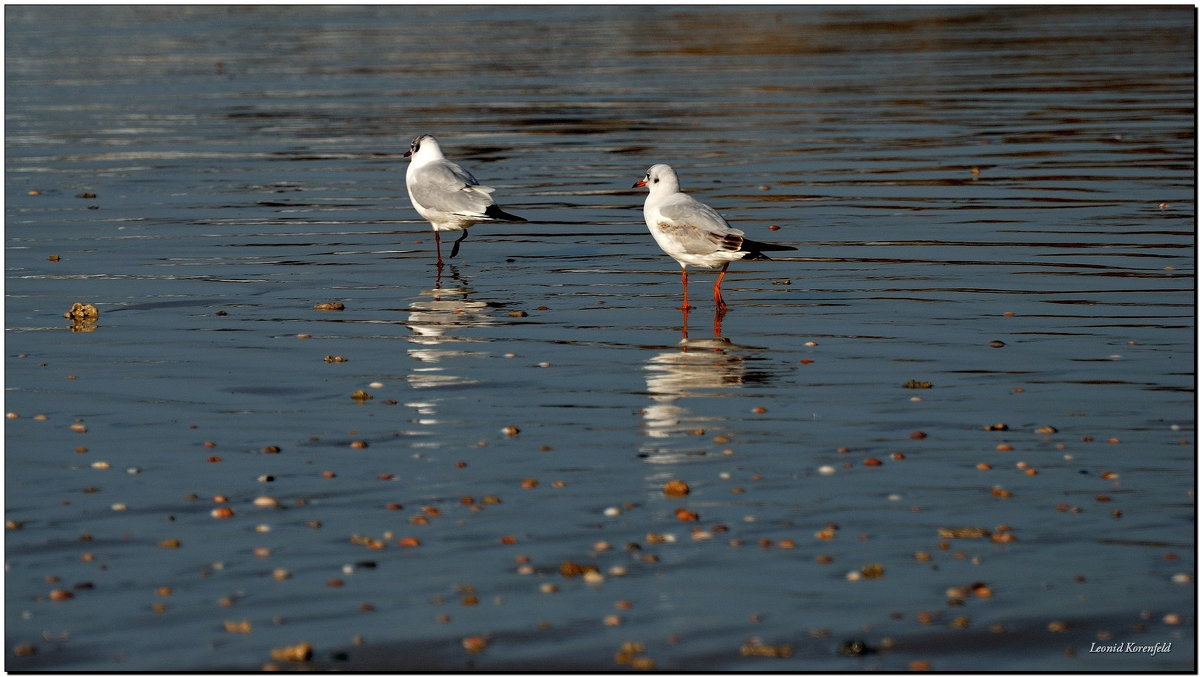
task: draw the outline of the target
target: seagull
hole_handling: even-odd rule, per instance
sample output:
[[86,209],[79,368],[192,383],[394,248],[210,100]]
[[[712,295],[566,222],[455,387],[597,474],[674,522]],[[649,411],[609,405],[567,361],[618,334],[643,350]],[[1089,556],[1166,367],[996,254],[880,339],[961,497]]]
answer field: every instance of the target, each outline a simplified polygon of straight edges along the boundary
[[440,231],[462,230],[462,234],[453,244],[450,259],[457,255],[461,243],[467,236],[469,227],[477,223],[491,221],[510,221],[523,222],[527,219],[502,211],[491,197],[494,188],[481,185],[471,173],[457,164],[446,159],[436,139],[427,133],[415,137],[404,157],[412,157],[406,175],[406,183],[409,196],[415,210],[433,226],[437,251],[437,267],[443,267],[440,245]]
[[724,312],[727,306],[722,297],[720,287],[730,262],[741,259],[754,260],[769,260],[762,252],[771,251],[796,250],[791,246],[758,242],[745,238],[743,231],[732,228],[717,211],[680,191],[678,177],[673,168],[665,164],[655,164],[649,168],[642,179],[632,185],[636,187],[650,186],[644,207],[644,214],[648,229],[662,250],[676,260],[682,268],[683,302],[681,308],[686,311],[692,308],[688,303],[688,266],[721,270],[713,286],[714,298],[719,312]]

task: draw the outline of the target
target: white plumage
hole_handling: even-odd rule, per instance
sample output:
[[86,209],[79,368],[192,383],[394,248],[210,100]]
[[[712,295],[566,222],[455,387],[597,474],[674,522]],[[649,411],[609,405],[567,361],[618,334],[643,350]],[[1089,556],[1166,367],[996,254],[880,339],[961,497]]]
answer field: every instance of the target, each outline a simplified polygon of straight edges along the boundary
[[415,210],[433,226],[437,251],[437,263],[439,267],[443,264],[440,249],[440,231],[462,230],[463,234],[455,241],[450,257],[456,256],[461,242],[467,235],[467,228],[477,223],[488,221],[526,221],[521,217],[507,213],[500,209],[492,198],[493,188],[481,185],[471,173],[459,165],[446,159],[436,139],[428,134],[417,136],[404,156],[412,158],[406,173],[406,184],[409,196]]
[[649,168],[644,178],[635,183],[634,187],[648,186],[649,190],[644,207],[644,215],[648,229],[662,250],[676,260],[682,267],[683,309],[689,309],[687,297],[687,266],[721,270],[714,285],[714,299],[719,310],[727,308],[721,294],[720,286],[730,262],[742,259],[767,259],[763,251],[795,250],[795,247],[753,241],[744,237],[743,231],[731,227],[721,215],[709,206],[680,191],[677,173],[667,164],[655,164]]

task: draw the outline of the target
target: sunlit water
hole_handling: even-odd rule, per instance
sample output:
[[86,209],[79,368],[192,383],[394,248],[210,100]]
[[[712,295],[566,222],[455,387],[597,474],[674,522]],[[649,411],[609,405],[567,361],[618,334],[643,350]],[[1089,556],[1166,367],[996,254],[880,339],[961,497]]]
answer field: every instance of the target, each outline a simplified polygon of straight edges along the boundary
[[[271,649],[311,641],[317,668],[411,670],[625,670],[617,655],[668,670],[1194,670],[1194,12],[1192,8],[615,7],[13,7],[6,7],[6,666],[11,670],[249,670],[272,662]],[[678,266],[657,249],[641,221],[642,193],[628,188],[654,162],[674,164],[685,187],[754,238],[799,247],[774,261],[734,264],[724,286],[731,312],[714,318],[706,272],[692,275],[694,312],[680,315]],[[402,153],[416,133],[432,133],[527,223],[479,225],[439,277],[429,230],[407,202]],[[72,331],[63,314],[76,302],[96,304],[101,316],[94,331]],[[596,567],[603,580],[561,576],[564,561]],[[1101,653],[1092,648],[1131,643],[1170,651]],[[688,497],[664,496],[667,480],[689,483]]]

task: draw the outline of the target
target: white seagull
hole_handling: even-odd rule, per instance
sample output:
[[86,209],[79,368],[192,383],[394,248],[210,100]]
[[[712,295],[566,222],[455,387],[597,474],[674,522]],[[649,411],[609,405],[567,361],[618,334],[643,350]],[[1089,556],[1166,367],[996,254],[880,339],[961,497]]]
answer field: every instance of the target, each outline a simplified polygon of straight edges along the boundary
[[467,237],[469,227],[477,223],[489,221],[527,221],[523,218],[503,211],[495,203],[491,196],[493,188],[481,185],[469,171],[446,159],[436,139],[427,133],[414,138],[404,157],[412,157],[406,175],[407,190],[414,209],[434,228],[438,268],[443,265],[440,248],[440,231],[462,230],[462,234],[454,243],[450,257],[456,256],[461,242]]
[[649,186],[649,192],[645,201],[644,214],[648,229],[662,250],[676,260],[682,267],[683,301],[681,309],[689,310],[687,291],[689,265],[709,269],[721,268],[713,287],[714,297],[718,310],[723,312],[727,306],[722,297],[720,287],[730,262],[741,259],[754,260],[768,259],[762,251],[796,250],[796,247],[753,241],[744,237],[743,231],[732,228],[717,211],[680,191],[677,174],[668,164],[655,164],[649,168],[644,178],[636,182],[633,187]]

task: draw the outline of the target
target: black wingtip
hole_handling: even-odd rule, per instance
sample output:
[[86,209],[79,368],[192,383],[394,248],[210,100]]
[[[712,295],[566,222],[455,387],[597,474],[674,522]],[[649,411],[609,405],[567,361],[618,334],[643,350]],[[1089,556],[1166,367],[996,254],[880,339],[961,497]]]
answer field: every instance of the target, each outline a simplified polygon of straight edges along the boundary
[[744,258],[748,260],[771,260],[762,252],[767,251],[792,251],[798,248],[793,246],[759,242],[750,240],[744,240],[741,246],[742,250],[751,252]]
[[505,212],[497,206],[493,204],[488,206],[484,213],[488,217],[492,219],[519,222],[523,222],[527,221],[525,218]]

